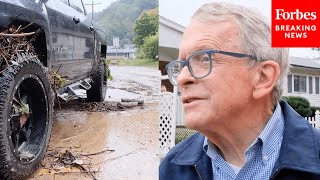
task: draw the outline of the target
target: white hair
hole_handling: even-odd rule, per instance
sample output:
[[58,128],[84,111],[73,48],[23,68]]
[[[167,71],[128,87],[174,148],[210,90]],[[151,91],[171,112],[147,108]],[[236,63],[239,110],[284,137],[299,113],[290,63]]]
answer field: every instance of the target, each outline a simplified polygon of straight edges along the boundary
[[288,72],[290,66],[289,65],[288,56],[289,52],[288,48],[271,48],[271,29],[269,21],[257,11],[240,5],[229,4],[229,3],[216,2],[214,3],[206,4],[197,10],[193,16],[192,19],[202,22],[217,22],[223,20],[230,20],[234,21],[239,24],[240,32],[240,48],[247,54],[255,56],[257,58],[256,61],[251,61],[250,64],[253,65],[259,62],[266,60],[272,60],[278,63],[280,70],[280,76],[273,90],[273,97],[276,103],[280,100],[283,90],[283,84]]

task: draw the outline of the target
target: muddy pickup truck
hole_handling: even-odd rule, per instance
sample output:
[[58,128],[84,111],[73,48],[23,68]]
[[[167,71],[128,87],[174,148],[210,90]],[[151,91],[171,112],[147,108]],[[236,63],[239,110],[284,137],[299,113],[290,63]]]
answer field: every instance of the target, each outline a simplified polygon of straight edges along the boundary
[[103,101],[105,97],[107,81],[105,58],[106,54],[106,37],[104,32],[88,17],[82,0],[0,0],[0,179],[24,179],[36,170],[44,156],[49,142],[52,125],[53,103],[58,99],[67,101],[78,96],[77,90],[87,91],[87,101]]

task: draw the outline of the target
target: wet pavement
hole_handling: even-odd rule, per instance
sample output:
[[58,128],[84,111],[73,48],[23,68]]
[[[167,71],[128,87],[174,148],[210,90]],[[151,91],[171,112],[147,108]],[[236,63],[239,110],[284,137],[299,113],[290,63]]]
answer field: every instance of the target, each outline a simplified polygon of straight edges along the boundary
[[131,98],[142,99],[148,102],[154,102],[158,100],[158,96],[160,92],[160,78],[161,74],[159,70],[153,68],[141,67],[131,67],[111,66],[110,68],[112,76],[113,76],[113,80],[108,83],[107,100],[118,100],[122,98]]
[[[107,101],[116,101],[122,98],[134,98],[146,101],[144,106],[139,106],[121,111],[98,112],[80,111],[73,108],[69,109],[56,110],[54,120],[51,139],[46,157],[42,163],[42,167],[29,179],[58,179],[112,179],[158,179],[158,171],[159,159],[158,155],[159,145],[157,101],[159,90],[159,74],[156,69],[135,67],[111,67],[111,72],[114,79],[108,83]],[[62,158],[61,155],[67,151],[70,155],[76,159],[71,166],[59,163]]]

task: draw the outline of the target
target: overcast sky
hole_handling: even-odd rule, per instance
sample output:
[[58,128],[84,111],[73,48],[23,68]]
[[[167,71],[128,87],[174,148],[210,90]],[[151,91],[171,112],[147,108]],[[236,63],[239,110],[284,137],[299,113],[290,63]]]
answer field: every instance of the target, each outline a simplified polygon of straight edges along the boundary
[[[86,4],[92,4],[93,1],[94,4],[98,4],[96,5],[94,5],[94,12],[99,12],[108,7],[112,2],[117,1],[115,0],[83,0],[83,3]],[[85,5],[87,12],[92,12],[92,6],[90,5]]]
[[[201,5],[212,2],[216,1],[218,0],[159,0],[159,14],[164,17],[184,26],[189,25],[190,19],[193,14]],[[268,18],[270,21],[271,17],[271,0],[225,0],[223,1],[239,4],[250,7],[255,8]],[[319,57],[320,53],[311,50],[311,48],[290,48],[290,56],[304,57],[313,58]]]

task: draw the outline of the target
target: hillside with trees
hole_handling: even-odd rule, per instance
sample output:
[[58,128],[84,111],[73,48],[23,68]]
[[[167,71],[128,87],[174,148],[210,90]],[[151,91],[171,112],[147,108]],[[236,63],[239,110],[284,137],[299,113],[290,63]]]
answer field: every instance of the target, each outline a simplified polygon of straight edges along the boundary
[[108,39],[108,45],[112,45],[112,37],[119,37],[120,41],[120,46],[127,43],[132,43],[134,38],[134,27],[135,21],[139,18],[140,14],[146,11],[153,9],[158,8],[158,0],[119,0],[110,5],[106,9],[99,13],[95,14],[95,19],[103,28],[106,31]]

